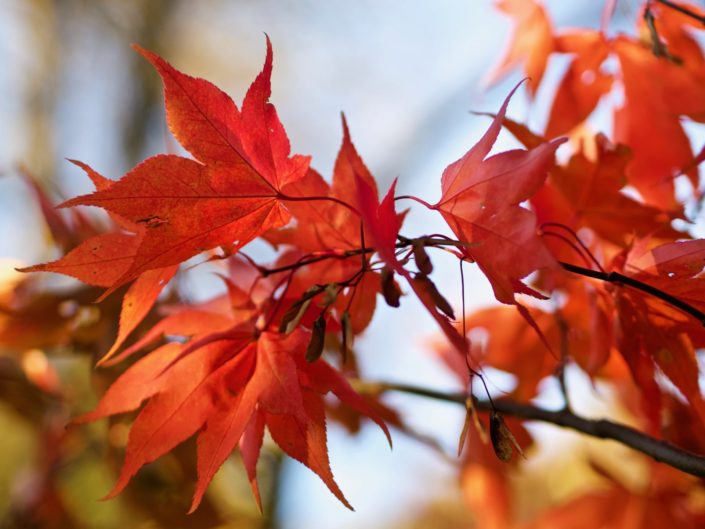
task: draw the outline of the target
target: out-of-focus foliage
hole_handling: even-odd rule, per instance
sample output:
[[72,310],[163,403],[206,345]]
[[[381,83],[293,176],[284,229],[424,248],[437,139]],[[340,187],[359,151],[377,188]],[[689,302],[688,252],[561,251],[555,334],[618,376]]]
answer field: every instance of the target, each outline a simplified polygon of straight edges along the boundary
[[[117,293],[96,305],[101,289],[17,275],[10,261],[3,264],[0,288],[0,428],[0,511],[1,527],[109,528],[114,527],[274,527],[277,523],[282,457],[276,445],[267,438],[259,464],[265,514],[258,513],[237,455],[227,460],[194,515],[186,517],[198,471],[193,438],[144,468],[120,497],[109,502],[95,503],[96,490],[107,492],[112,486],[126,446],[131,415],[90,426],[67,425],[75,417],[89,410],[134,360],[116,368],[93,370],[97,359],[110,357],[120,318],[120,302],[129,276],[116,284]],[[449,183],[439,204],[457,236],[471,243],[466,255],[491,272],[510,270],[502,277],[491,277],[497,299],[515,304],[514,294],[534,292],[518,281],[538,267],[553,264],[553,258],[517,249],[498,264],[498,242],[473,250],[471,245],[487,239],[472,234],[481,218],[499,234],[515,224],[516,215],[530,216],[525,202],[530,196],[535,209],[560,216],[562,204],[573,214],[574,230],[590,229],[595,237],[593,251],[612,269],[624,271],[644,260],[651,260],[630,277],[647,277],[664,264],[658,255],[672,257],[674,246],[635,252],[629,228],[631,217],[640,217],[635,236],[657,242],[681,236],[669,227],[673,217],[682,214],[669,179],[665,184],[643,133],[651,123],[633,106],[617,116],[618,139],[643,147],[631,163],[629,149],[575,129],[613,87],[611,75],[600,75],[586,84],[586,70],[593,75],[607,55],[601,33],[555,36],[542,8],[533,2],[503,1],[500,7],[517,18],[517,32],[503,69],[525,60],[531,96],[535,96],[552,52],[579,54],[596,45],[584,59],[571,62],[546,128],[546,136],[572,131],[581,144],[568,162],[550,170],[550,187],[535,196],[560,140],[545,144],[545,156],[532,160],[526,181],[501,208],[515,216],[494,228],[498,209],[484,213]],[[565,447],[562,460],[519,422],[507,419],[507,425],[528,455],[549,455],[503,465],[479,429],[471,429],[459,468],[461,499],[429,490],[427,503],[398,527],[566,528],[666,526],[696,528],[705,523],[704,492],[700,481],[620,450],[578,443]],[[610,377],[615,398],[625,407],[621,419],[690,448],[702,446],[702,429],[681,427],[694,417],[677,392],[653,382],[663,371],[697,411],[704,409],[695,373],[695,350],[702,342],[702,336],[675,352],[693,368],[684,374],[662,355],[658,340],[645,340],[645,353],[657,359],[643,380],[652,385],[636,388],[633,377],[644,362],[611,354],[640,329],[638,304],[650,304],[679,322],[681,313],[635,295],[579,288],[567,281],[559,285],[571,301],[551,312],[530,308],[522,319],[505,307],[473,313],[465,322],[468,328],[491,334],[480,362],[518,377],[512,396],[524,400],[534,397],[560,365],[544,348],[546,341],[565,358],[566,324],[572,327],[571,359],[593,378]],[[22,79],[23,109],[26,114],[26,168],[7,173],[25,182],[41,213],[47,238],[39,260],[51,260],[124,218],[107,219],[83,212],[55,212],[50,205],[61,200],[51,192],[61,138],[53,133],[57,109],[53,87],[61,78],[65,37],[76,27],[93,27],[92,38],[111,39],[121,47],[130,40],[188,64],[191,50],[177,30],[184,25],[185,2],[30,2],[12,9],[36,43],[36,68]],[[119,58],[131,79],[125,90],[118,150],[123,169],[143,157],[158,120],[159,89],[155,78],[135,54]],[[361,200],[367,236],[389,268],[402,273],[394,252],[400,220],[393,206],[394,189],[380,205],[374,187],[357,176],[356,185],[369,187],[369,197]],[[653,98],[639,75],[644,62],[668,90],[674,66],[656,61],[644,45],[620,36],[611,43],[621,63],[628,102]],[[347,340],[367,326],[379,285],[376,277],[362,289],[371,295],[355,301],[363,307],[351,315],[340,309],[352,298],[333,304],[335,332],[342,330],[343,354],[350,353]],[[666,107],[657,110],[683,152],[669,166],[677,165],[696,183],[691,153],[677,115],[702,119],[699,110]],[[182,302],[179,286],[167,289],[133,334],[139,337]],[[663,15],[664,31],[680,58],[701,60],[690,38],[669,15]],[[268,234],[271,243],[294,239],[310,253],[326,249],[326,231],[314,238],[303,230]],[[420,299],[450,315],[453,309],[423,273],[416,276]],[[325,456],[311,462],[305,449],[295,445],[294,451],[339,495]],[[463,159],[485,158],[497,136],[507,103],[484,139]],[[363,238],[347,217],[331,231],[356,247]],[[390,410],[373,401],[366,403],[405,433],[416,435]],[[473,200],[475,193],[499,196],[482,178],[461,190]],[[624,171],[649,203],[638,202],[622,191]],[[543,139],[507,121],[503,123],[528,146]],[[290,208],[299,219],[315,218],[327,211],[300,204]],[[360,417],[337,409],[332,415],[356,432]],[[306,414],[313,415],[324,408],[320,394],[309,391]],[[532,248],[544,248],[532,216],[526,224]],[[330,191],[317,175],[308,174],[308,184],[337,197],[336,176]],[[601,178],[603,193],[584,192],[585,178]],[[250,308],[235,305],[234,282],[227,283],[235,319]],[[342,154],[360,164],[346,131]],[[324,347],[325,323],[315,351],[305,353],[316,361]],[[549,274],[537,278],[537,288],[562,282]],[[607,321],[604,305],[618,304],[616,322]],[[317,443],[306,444],[325,451],[325,431],[319,424]],[[307,284],[298,276],[290,291],[301,297]],[[608,214],[598,208],[607,190],[612,198]],[[293,373],[305,379],[314,369],[303,363]],[[312,320],[307,304],[292,320]],[[270,395],[265,383],[255,399],[262,404]],[[342,280],[323,266],[310,275],[332,274],[334,284]],[[533,362],[518,361],[511,353],[519,348]],[[472,166],[464,178],[483,176],[482,169]],[[525,325],[528,318],[544,333],[541,338]],[[453,220],[455,215],[474,218],[466,226]],[[464,384],[467,365],[454,366]],[[592,88],[580,90],[570,83],[578,79]],[[278,145],[288,157],[288,142],[279,138]],[[89,171],[97,187],[108,184]],[[594,309],[589,322],[582,302]],[[167,68],[150,54],[163,75]],[[198,253],[195,243],[182,258]],[[302,353],[304,341],[291,339]],[[657,278],[669,289],[668,275]],[[84,67],[95,76],[98,65]],[[683,84],[694,92],[692,78]],[[597,327],[608,332],[590,335]],[[647,174],[647,183],[634,176]],[[449,326],[447,335],[459,334]]]

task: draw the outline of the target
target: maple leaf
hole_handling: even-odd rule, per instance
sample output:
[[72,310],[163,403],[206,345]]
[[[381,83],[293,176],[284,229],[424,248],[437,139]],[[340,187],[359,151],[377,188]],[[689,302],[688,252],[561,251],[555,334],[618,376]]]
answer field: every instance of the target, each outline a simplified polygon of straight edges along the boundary
[[[691,112],[702,115],[705,105],[701,93],[702,80],[666,60],[654,57],[650,49],[625,37],[618,37],[611,45],[620,62],[625,97],[623,106],[614,113],[614,137],[616,141],[627,144],[633,149],[634,157],[628,168],[628,180],[643,196],[648,203],[678,212],[682,206],[675,199],[673,179],[693,158],[689,140],[680,122],[679,115]],[[697,186],[697,171],[691,169],[687,174],[693,184]],[[659,130],[659,139],[653,137],[652,130]],[[699,102],[699,108],[693,108],[691,101]],[[648,112],[643,111],[647,104]]]
[[250,87],[244,99],[241,112],[237,108],[230,97],[208,81],[183,74],[155,54],[138,46],[133,47],[155,66],[164,81],[168,124],[175,137],[198,160],[207,165],[228,167],[236,173],[256,173],[273,189],[280,189],[285,185],[301,178],[308,169],[310,157],[297,155],[289,157],[289,141],[274,106],[270,103],[273,56],[271,42],[267,36],[267,49],[264,67]]
[[600,99],[612,89],[613,76],[602,72],[600,68],[603,62],[607,59],[610,49],[603,32],[584,30],[586,31],[575,31],[555,38],[556,52],[574,55],[557,89],[550,112],[545,134],[549,138],[570,132],[575,127],[580,124],[592,113]]
[[369,184],[356,174],[356,187],[358,194],[358,202],[360,210],[360,215],[367,230],[373,246],[387,265],[396,271],[402,273],[403,268],[396,255],[396,242],[401,223],[395,211],[394,200],[396,181],[395,180],[380,204],[376,193]]
[[[546,184],[530,199],[540,225],[559,223],[577,233],[579,229],[587,227],[599,237],[594,243],[596,253],[609,257],[615,253],[613,248],[622,249],[631,244],[634,236],[668,240],[676,239],[683,235],[671,227],[672,214],[659,208],[643,203],[623,192],[627,184],[626,169],[631,159],[632,150],[623,145],[613,145],[602,135],[597,135],[592,142],[581,142],[580,147],[565,164],[552,169]],[[565,245],[558,241],[552,248],[555,255],[569,261],[575,258],[575,254],[571,255]],[[588,149],[594,150],[594,154],[588,155]]]
[[49,263],[22,268],[22,272],[32,272],[39,271],[60,273],[71,276],[89,285],[108,287],[115,285],[130,267],[133,260],[134,254],[139,246],[141,238],[137,235],[121,232],[116,232],[98,235],[83,242],[59,260]]
[[[107,497],[113,497],[123,489],[141,466],[158,458],[198,431],[198,480],[191,511],[196,509],[214,473],[239,444],[258,504],[259,494],[254,471],[265,425],[284,451],[316,472],[341,502],[350,507],[334,480],[327,457],[323,395],[331,391],[345,404],[376,421],[389,437],[386,426],[369,405],[355,393],[344,378],[322,360],[310,363],[303,358],[311,333],[299,327],[287,335],[272,332],[256,333],[251,321],[256,312],[243,312],[234,302],[230,321],[204,309],[181,311],[167,317],[141,340],[122,353],[123,357],[144,346],[161,334],[170,333],[193,336],[191,345],[174,342],[160,347],[133,365],[110,387],[94,411],[79,418],[80,423],[135,409],[148,400],[131,428],[124,464],[117,482]],[[231,285],[230,300],[242,300],[236,285]],[[227,334],[217,332],[218,327],[227,330]]]
[[110,359],[119,349],[130,334],[142,321],[154,305],[159,295],[167,283],[171,280],[178,270],[178,264],[167,267],[148,271],[141,275],[130,287],[125,294],[120,315],[118,336],[110,349],[97,365],[100,365]]
[[[305,292],[312,283],[325,284],[344,283],[360,272],[360,257],[355,254],[345,259],[345,252],[357,252],[363,241],[362,236],[369,240],[373,237],[360,220],[358,212],[361,207],[357,193],[356,178],[361,178],[375,196],[377,192],[376,182],[353,144],[344,115],[342,119],[343,139],[336,159],[331,185],[311,168],[303,178],[286,186],[284,190],[288,197],[314,197],[316,200],[296,200],[286,204],[296,223],[266,233],[262,236],[271,244],[287,246],[288,251],[277,261],[276,266],[293,265],[299,260],[328,255],[335,258],[309,264],[299,269],[291,281],[287,290],[285,302],[292,303]],[[335,304],[338,322],[344,311],[350,315],[353,333],[358,334],[365,329],[373,317],[380,280],[379,273],[372,270],[365,270],[355,287],[339,293]],[[402,214],[393,224],[400,225],[403,218]]]
[[485,134],[464,156],[446,168],[442,177],[442,197],[434,207],[439,211],[459,239],[469,245],[461,249],[468,260],[475,261],[491,282],[496,298],[503,303],[515,304],[514,292],[526,291],[520,280],[537,269],[555,266],[555,261],[538,234],[535,214],[520,205],[540,188],[553,164],[554,154],[563,139],[546,142],[530,150],[514,150],[487,157],[500,131],[509,101],[517,86],[505,100],[500,110]]
[[542,80],[549,56],[554,50],[553,33],[550,21],[545,11],[541,5],[533,0],[499,0],[495,3],[499,9],[516,20],[516,25],[512,39],[504,58],[489,79],[494,80],[502,76],[519,62],[525,61],[524,70],[526,75],[529,79],[528,84],[530,94],[534,96]]
[[[291,197],[315,197],[316,200],[291,201],[287,206],[295,220],[295,225],[268,232],[264,237],[273,244],[284,245],[291,249],[277,261],[276,266],[294,265],[299,259],[329,255],[336,258],[309,264],[299,269],[289,283],[284,303],[294,304],[306,291],[311,284],[329,284],[344,283],[361,273],[362,277],[355,281],[355,286],[338,293],[335,303],[337,324],[342,325],[342,314],[349,313],[352,332],[356,335],[365,329],[373,317],[376,305],[376,296],[380,289],[380,274],[373,270],[366,270],[362,274],[360,258],[356,253],[349,258],[345,258],[345,252],[357,252],[364,240],[367,246],[374,246],[375,234],[368,224],[361,222],[359,212],[366,207],[358,192],[358,178],[366,187],[366,192],[371,196],[377,197],[377,185],[372,175],[352,142],[346,119],[342,116],[343,139],[336,160],[330,186],[317,172],[311,170],[301,179],[287,186],[284,191]],[[379,223],[391,232],[393,243],[404,216],[396,215],[392,205],[391,215]],[[320,312],[316,303],[311,303],[302,321],[310,325]],[[392,190],[387,201],[394,200]]]
[[[645,407],[654,427],[660,422],[661,390],[654,380],[657,368],[676,386],[698,414],[699,420],[705,423],[705,403],[698,383],[698,366],[695,354],[696,348],[705,346],[705,331],[699,321],[662,300],[631,288],[622,288],[615,291],[617,313],[616,317],[618,347],[635,379],[643,389]],[[675,297],[696,307],[705,307],[703,280],[700,276],[705,256],[705,240],[692,240],[664,244],[650,250],[645,250],[645,241],[641,241],[631,249],[623,266],[626,276],[671,294]]]
[[[209,421],[199,443],[199,481],[194,498],[192,510],[197,506],[206,485],[251,423],[255,430],[252,434],[257,443],[248,438],[241,445],[247,446],[246,460],[252,460],[261,443],[261,421],[267,426],[274,440],[287,454],[303,463],[317,474],[343,504],[351,508],[335,481],[331,472],[327,453],[325,419],[322,395],[331,391],[344,403],[375,420],[391,441],[387,428],[365,401],[355,393],[342,376],[320,360],[310,363],[305,360],[304,355],[310,334],[299,329],[286,336],[265,333],[259,338],[257,348],[257,366],[240,394],[236,396]],[[260,498],[254,478],[254,466],[248,468],[256,498]]]
[[[274,106],[269,103],[272,56],[271,45],[267,39],[267,55],[264,68],[250,87],[240,112],[229,97],[209,82],[191,77],[178,71],[158,56],[141,48],[136,48],[157,68],[164,82],[168,124],[176,137],[198,160],[172,155],[160,155],[147,159],[118,181],[91,194],[68,200],[63,206],[89,205],[101,207],[140,228],[130,242],[128,251],[121,251],[122,262],[110,272],[105,271],[100,279],[102,286],[111,286],[109,292],[147,271],[177,264],[201,252],[221,245],[236,250],[268,229],[286,224],[291,217],[282,204],[281,187],[302,178],[308,169],[309,157],[289,156],[289,143]],[[84,264],[95,275],[101,264],[95,257],[108,258],[83,249],[69,253],[64,259],[31,270],[61,271],[83,279],[87,276],[78,268]]]
[[372,175],[354,146],[346,119],[342,116],[343,139],[334,166],[332,181],[330,185],[315,171],[309,170],[303,178],[286,186],[285,191],[291,197],[316,197],[317,200],[296,201],[286,205],[298,223],[293,229],[288,227],[266,235],[272,243],[293,245],[304,251],[314,252],[357,249],[361,243],[358,211],[360,207],[355,178],[361,178],[370,188],[372,194],[377,195],[377,185]]

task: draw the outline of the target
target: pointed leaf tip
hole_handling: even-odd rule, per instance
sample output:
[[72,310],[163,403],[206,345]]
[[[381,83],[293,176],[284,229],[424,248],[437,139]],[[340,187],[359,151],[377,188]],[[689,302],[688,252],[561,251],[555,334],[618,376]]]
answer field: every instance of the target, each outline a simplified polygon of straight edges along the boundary
[[[345,144],[349,142],[350,142],[350,135],[349,128],[345,114],[341,110],[341,121],[343,132],[343,143]],[[705,151],[705,146],[703,150]]]

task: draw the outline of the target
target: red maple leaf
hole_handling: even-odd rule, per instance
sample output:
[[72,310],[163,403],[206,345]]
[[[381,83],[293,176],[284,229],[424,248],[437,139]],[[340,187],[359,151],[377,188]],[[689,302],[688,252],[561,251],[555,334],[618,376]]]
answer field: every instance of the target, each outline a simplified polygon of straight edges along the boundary
[[168,123],[175,136],[197,159],[193,160],[174,155],[158,155],[144,161],[118,181],[89,195],[81,196],[65,202],[63,206],[89,205],[101,207],[138,227],[133,235],[119,234],[120,241],[105,241],[104,236],[88,241],[59,261],[33,267],[29,270],[57,271],[90,280],[93,274],[93,283],[111,287],[110,291],[147,271],[177,264],[203,251],[224,245],[232,251],[251,241],[268,229],[286,224],[291,216],[283,206],[281,188],[303,177],[308,169],[309,157],[289,156],[289,142],[273,105],[269,103],[272,50],[268,39],[265,66],[248,90],[241,112],[229,97],[208,81],[191,77],[178,71],[161,58],[141,48],[136,47],[157,69],[164,81]]
[[[672,304],[633,288],[624,287],[615,290],[617,341],[620,352],[625,359],[635,380],[639,383],[644,395],[644,406],[654,426],[660,423],[661,390],[655,380],[657,368],[674,384],[695,410],[701,422],[705,424],[705,402],[699,387],[696,349],[705,346],[705,332],[701,322]],[[703,280],[700,275],[705,257],[705,240],[692,240],[664,244],[646,251],[646,241],[641,241],[627,254],[623,269],[625,275],[667,293],[674,298],[697,308],[705,308]]]
[[439,211],[459,239],[468,244],[461,249],[466,259],[476,262],[491,282],[496,298],[503,303],[515,304],[514,293],[530,291],[520,280],[537,269],[555,266],[555,261],[538,233],[535,213],[519,205],[533,196],[543,183],[553,163],[555,151],[564,140],[560,139],[543,143],[530,150],[514,150],[487,157],[500,131],[509,101],[516,87],[506,99],[486,133],[464,156],[446,168],[442,177],[442,197],[434,207]]
[[259,497],[255,476],[255,465],[262,442],[262,433],[265,425],[283,451],[312,469],[346,506],[350,506],[335,482],[328,461],[323,396],[331,391],[345,404],[375,420],[389,437],[386,426],[364,399],[356,394],[343,377],[321,360],[309,364],[304,357],[311,333],[299,328],[288,335],[266,332],[258,335],[249,324],[243,324],[226,339],[215,340],[184,356],[182,344],[171,343],[157,349],[133,365],[110,387],[94,411],[79,418],[78,423],[133,410],[149,400],[131,427],[125,459],[119,479],[108,497],[116,496],[142,466],[158,458],[198,431],[198,480],[191,511],[197,507],[212,477],[231,452],[239,445],[258,503]]
[[533,0],[499,0],[495,3],[499,9],[515,19],[515,26],[513,38],[502,60],[491,77],[492,81],[502,76],[519,62],[524,61],[524,72],[529,79],[528,84],[530,94],[535,95],[541,82],[550,55],[554,50],[553,30],[549,19],[543,7]]

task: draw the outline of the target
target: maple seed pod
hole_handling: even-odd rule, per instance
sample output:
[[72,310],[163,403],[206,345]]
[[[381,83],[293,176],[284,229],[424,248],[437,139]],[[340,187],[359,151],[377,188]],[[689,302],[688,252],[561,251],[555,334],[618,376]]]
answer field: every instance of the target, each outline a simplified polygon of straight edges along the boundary
[[493,412],[490,418],[490,436],[493,448],[496,455],[502,462],[507,462],[511,459],[512,453],[512,446],[507,437],[503,433],[503,425],[505,430],[507,428],[504,425],[502,416]]
[[354,339],[354,335],[350,315],[347,310],[343,312],[341,319],[342,333],[342,351],[344,362],[347,358],[347,353],[351,350],[353,343]]
[[324,314],[322,313],[314,322],[312,332],[311,339],[308,345],[305,356],[306,361],[310,363],[319,359],[323,352],[325,339],[326,321]]
[[324,285],[316,285],[306,290],[299,300],[298,300],[291,305],[282,318],[279,327],[279,332],[288,334],[296,328],[311,302],[312,298],[316,296],[327,287]]
[[493,412],[490,417],[490,436],[494,451],[498,458],[503,462],[507,462],[511,459],[514,448],[523,457],[525,457],[523,452],[516,439],[504,422],[503,416],[499,413]]
[[455,315],[452,306],[438,290],[433,281],[421,272],[414,277],[414,281],[420,283],[431,297],[438,309],[451,319],[455,320]]
[[329,283],[325,288],[323,293],[323,297],[322,306],[327,307],[335,302],[340,291],[340,286],[336,283]]
[[419,240],[414,240],[413,245],[413,253],[416,265],[419,271],[424,274],[427,275],[431,274],[433,270],[433,265],[425,249],[423,242]]
[[390,268],[385,266],[381,272],[381,279],[382,293],[385,300],[388,305],[395,308],[400,306],[401,291],[394,278],[394,273]]

